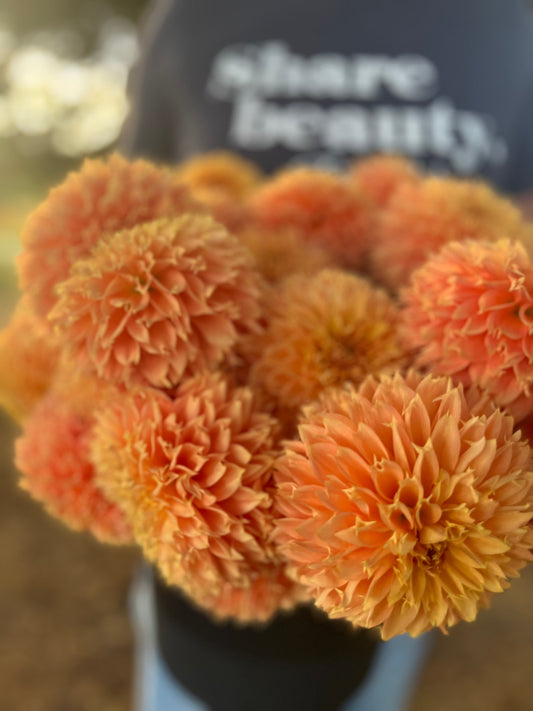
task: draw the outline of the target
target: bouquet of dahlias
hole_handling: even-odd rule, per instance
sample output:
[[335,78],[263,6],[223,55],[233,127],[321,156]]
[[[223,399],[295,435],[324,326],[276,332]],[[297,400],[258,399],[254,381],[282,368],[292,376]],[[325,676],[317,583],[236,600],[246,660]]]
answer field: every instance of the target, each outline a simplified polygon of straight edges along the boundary
[[405,631],[414,637],[435,626],[444,630],[462,619],[471,620],[533,557],[533,471],[528,433],[533,432],[533,263],[528,254],[533,232],[514,206],[482,183],[426,176],[405,159],[385,155],[361,161],[341,176],[309,168],[289,168],[268,179],[237,156],[217,152],[169,169],[115,155],[104,161],[89,161],[57,187],[27,220],[18,265],[22,298],[11,322],[0,335],[1,402],[24,426],[15,448],[22,486],[65,523],[113,543],[135,542],[167,581],[214,617],[250,623],[268,620],[277,612],[307,601],[356,626],[379,627],[384,640]]

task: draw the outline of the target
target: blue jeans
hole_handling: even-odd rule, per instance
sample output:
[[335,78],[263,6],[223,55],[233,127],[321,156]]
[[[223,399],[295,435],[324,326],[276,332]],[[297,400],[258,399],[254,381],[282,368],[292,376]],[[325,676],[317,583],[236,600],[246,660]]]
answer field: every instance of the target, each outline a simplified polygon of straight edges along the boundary
[[[151,577],[145,570],[135,580],[132,590],[132,614],[136,641],[135,660],[134,711],[210,711],[209,707],[177,682],[162,659],[157,648],[155,626],[155,615]],[[433,633],[427,633],[415,639],[404,634],[380,645],[369,673],[365,681],[350,698],[346,700],[339,711],[403,711],[407,710],[421,670],[433,639]]]

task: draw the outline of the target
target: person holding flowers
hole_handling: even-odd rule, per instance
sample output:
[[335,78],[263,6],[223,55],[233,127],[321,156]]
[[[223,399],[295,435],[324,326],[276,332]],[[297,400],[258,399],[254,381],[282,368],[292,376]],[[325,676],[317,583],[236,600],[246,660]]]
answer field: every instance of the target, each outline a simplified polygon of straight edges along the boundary
[[[11,375],[1,384],[1,401],[24,425],[15,450],[22,486],[67,524],[113,543],[135,542],[157,573],[153,583],[143,577],[137,589],[138,613],[149,629],[140,639],[144,673],[157,673],[154,698],[139,698],[140,709],[327,709],[397,711],[405,707],[431,630],[473,620],[533,557],[533,470],[530,447],[532,322],[532,227],[510,201],[479,180],[480,176],[510,191],[533,185],[521,121],[509,121],[528,100],[515,93],[491,104],[472,85],[487,57],[481,42],[461,80],[439,44],[408,23],[383,30],[384,7],[353,9],[361,24],[349,37],[343,29],[344,3],[285,4],[281,23],[273,8],[250,8],[235,0],[228,4],[228,32],[210,33],[196,3],[168,3],[156,23],[141,71],[138,100],[123,143],[129,154],[146,153],[166,165],[118,156],[87,162],[55,189],[27,220],[18,267],[23,296],[11,324],[0,335],[0,360]],[[440,17],[439,34],[461,27],[463,42],[479,3],[470,0],[458,14],[438,2],[424,9],[423,20]],[[517,60],[531,52],[531,18],[518,0],[506,9]],[[486,42],[495,36],[502,5],[485,3]],[[149,647],[155,594],[159,653]],[[193,46],[174,39],[203,20]],[[370,30],[380,26],[383,40],[370,43]],[[451,170],[457,177],[434,176],[427,169]],[[287,166],[268,176],[293,158],[314,166]],[[165,92],[152,78],[175,84]]]

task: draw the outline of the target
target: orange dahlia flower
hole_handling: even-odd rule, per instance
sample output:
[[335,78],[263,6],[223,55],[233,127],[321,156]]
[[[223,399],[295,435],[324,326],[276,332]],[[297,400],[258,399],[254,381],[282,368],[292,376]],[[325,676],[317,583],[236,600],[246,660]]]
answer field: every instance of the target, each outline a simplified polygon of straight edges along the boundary
[[45,317],[56,302],[55,285],[68,277],[72,266],[78,259],[85,257],[102,236],[162,217],[174,217],[188,211],[199,209],[184,185],[178,182],[173,172],[141,160],[130,162],[114,154],[108,161],[86,160],[79,172],[71,173],[63,183],[52,191],[49,196],[28,219],[22,232],[23,250],[18,261],[20,286],[30,297],[36,312]]
[[246,388],[232,389],[219,374],[210,373],[192,378],[181,385],[173,399],[158,391],[146,389],[128,394],[101,413],[94,432],[93,459],[98,469],[98,481],[108,496],[125,510],[146,557],[156,563],[168,582],[180,586],[201,604],[221,602],[222,609],[214,614],[226,615],[226,584],[245,589],[275,560],[269,538],[272,528],[271,498],[269,490],[276,451],[276,422],[267,415],[256,411],[251,391]]
[[94,370],[104,380],[129,384],[134,383],[169,388],[177,384],[184,375],[216,366],[233,346],[240,330],[253,330],[259,313],[257,279],[250,266],[248,253],[224,228],[209,217],[191,214],[172,220],[160,220],[120,232],[98,243],[88,258],[75,264],[70,278],[58,287],[59,300],[50,317],[79,364]]
[[498,406],[507,408],[517,421],[533,411],[533,265],[521,243],[501,240],[494,243],[474,242],[450,243],[414,273],[410,286],[402,293],[406,307],[402,315],[406,340],[420,350],[417,360],[419,365],[429,367],[432,371],[450,375],[467,385],[473,383],[485,388]]
[[36,499],[44,504],[48,512],[75,530],[88,530],[102,541],[119,544],[131,542],[131,531],[120,508],[115,504],[110,502],[95,482],[95,472],[89,457],[89,447],[93,422],[92,413],[82,413],[79,408],[60,398],[50,391],[40,402],[25,422],[23,434],[15,443],[15,463],[23,475],[20,485]]
[[194,198],[215,220],[223,225],[231,233],[236,234],[247,227],[250,221],[250,216],[248,208],[244,202],[235,200],[235,199],[222,190],[218,190],[214,189],[198,189],[192,192]]
[[503,237],[520,239],[529,237],[530,229],[523,221],[520,211],[509,201],[498,195],[484,183],[446,178],[429,177],[416,183],[406,183],[399,186],[392,196],[378,223],[375,243],[370,254],[373,272],[382,283],[395,289],[405,284],[413,271],[427,259],[430,254],[449,242],[467,239],[482,239],[492,241]]
[[305,588],[292,581],[286,574],[284,563],[272,563],[262,566],[258,566],[251,574],[246,586],[238,587],[226,582],[214,591],[201,580],[183,581],[182,588],[195,604],[211,613],[214,618],[220,621],[231,620],[244,624],[255,623],[265,623],[282,610],[290,610],[298,604],[309,600],[309,595]]
[[326,388],[342,385],[346,382],[359,383],[367,374],[395,370],[403,364],[406,354],[400,339],[397,325],[399,313],[394,303],[385,292],[373,287],[366,279],[338,270],[324,270],[312,276],[298,275],[287,279],[272,296],[266,312],[267,325],[257,344],[257,355],[251,369],[251,381],[282,405],[296,408],[315,398]]
[[473,621],[480,606],[487,606],[492,593],[500,592],[528,561],[532,560],[533,477],[529,445],[513,432],[513,419],[476,392],[466,393],[447,377],[422,376],[412,372],[405,379],[399,374],[383,377],[380,382],[370,377],[356,390],[339,391],[308,409],[300,427],[301,441],[290,442],[277,467],[278,492],[275,505],[279,514],[276,537],[294,579],[307,586],[319,606],[333,618],[346,618],[356,625],[371,627],[380,625],[383,639],[407,632],[413,637],[436,625],[444,629],[463,619]]
[[346,181],[335,175],[311,168],[297,168],[284,171],[261,187],[251,196],[250,207],[253,216],[262,224],[271,228],[292,228],[300,231],[306,241],[318,244],[332,252],[340,260],[351,267],[360,265],[367,249],[374,222],[374,211],[369,202]]
[[60,355],[60,345],[44,323],[30,308],[26,299],[21,299],[9,323],[0,333],[0,403],[12,417],[20,421],[28,415],[47,390],[55,372]]
[[176,170],[176,176],[196,193],[198,191],[200,195],[204,192],[214,191],[222,193],[237,201],[241,201],[250,195],[262,182],[263,176],[255,165],[239,156],[227,151],[215,151],[194,157],[180,164]]
[[238,232],[239,239],[250,251],[254,259],[256,269],[269,283],[278,283],[288,276],[295,274],[312,274],[324,268],[334,266],[335,261],[333,255],[324,247],[318,244],[310,244],[306,242],[301,232],[288,228],[274,229],[255,224],[248,224]]
[[244,201],[263,180],[263,176],[255,166],[241,157],[227,151],[215,151],[201,156],[196,156],[181,164],[176,170],[176,177],[190,188],[192,196],[210,212],[217,221],[221,223],[231,232],[235,232],[243,228],[249,220],[249,215]]
[[403,156],[383,154],[362,159],[353,163],[349,172],[349,176],[355,187],[363,194],[377,207],[381,209],[386,206],[396,189],[403,184],[416,184],[421,180],[421,176],[415,163]]

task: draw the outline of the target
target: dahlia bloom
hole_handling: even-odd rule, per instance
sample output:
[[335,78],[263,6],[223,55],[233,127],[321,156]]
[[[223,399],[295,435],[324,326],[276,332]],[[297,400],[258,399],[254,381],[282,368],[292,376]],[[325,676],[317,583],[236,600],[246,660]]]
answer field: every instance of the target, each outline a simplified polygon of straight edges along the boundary
[[39,403],[25,422],[23,433],[15,445],[15,464],[23,474],[20,485],[36,499],[44,504],[48,512],[75,530],[88,530],[101,541],[120,544],[131,542],[131,531],[120,508],[108,500],[95,481],[95,472],[89,457],[89,449],[93,419],[89,407],[86,412],[50,391]]
[[393,194],[377,225],[375,242],[370,255],[373,273],[384,284],[396,290],[407,282],[412,272],[433,253],[449,242],[470,239],[494,241],[503,237],[520,239],[529,237],[531,229],[523,220],[520,211],[509,201],[498,195],[488,186],[480,182],[468,181],[447,178],[429,177],[418,182],[401,184]]
[[20,288],[28,294],[37,313],[45,317],[56,302],[55,285],[68,277],[73,263],[85,257],[102,236],[162,217],[174,217],[200,208],[192,199],[186,187],[178,181],[171,171],[140,160],[130,162],[114,154],[108,161],[86,160],[79,172],[71,173],[63,183],[52,191],[48,197],[27,220],[22,233],[23,250],[18,260]]
[[399,313],[394,303],[385,292],[374,287],[364,278],[331,268],[310,276],[299,275],[288,278],[271,296],[265,315],[267,325],[257,344],[257,353],[251,369],[251,382],[259,387],[283,406],[296,408],[315,398],[326,388],[340,386],[347,382],[358,384],[367,374],[395,370],[405,362],[406,351],[402,344],[397,326]]
[[218,222],[226,227],[227,230],[233,234],[237,234],[249,224],[251,218],[247,206],[244,202],[237,200],[224,191],[219,189],[209,189],[197,189],[192,192],[194,199]]
[[259,313],[257,277],[250,266],[248,253],[223,227],[207,216],[191,214],[172,220],[160,220],[120,232],[98,243],[89,257],[76,263],[70,278],[58,286],[58,302],[49,317],[79,364],[94,371],[105,380],[127,384],[145,384],[162,388],[174,387],[187,374],[211,368],[225,357],[236,341],[240,331],[254,330]]
[[220,192],[237,201],[241,201],[247,197],[261,184],[263,177],[261,173],[255,165],[239,156],[227,151],[214,151],[209,153],[194,157],[180,164],[176,171],[178,179],[189,186],[194,193],[199,193],[213,191]]
[[250,200],[250,209],[253,217],[260,223],[271,228],[292,228],[301,232],[305,240],[322,246],[348,266],[357,266],[362,263],[374,225],[374,211],[370,203],[346,181],[337,176],[310,168],[297,168],[284,171],[256,191]]
[[256,269],[269,283],[277,283],[294,274],[312,274],[324,268],[334,266],[335,261],[333,255],[324,247],[318,244],[306,243],[302,233],[290,228],[274,229],[251,223],[244,226],[238,233],[239,240],[247,247],[253,256]]
[[308,588],[318,605],[334,618],[346,618],[354,624],[369,627],[380,626],[383,639],[406,632],[415,637],[435,625],[444,629],[463,619],[473,621],[480,606],[487,606],[492,593],[500,592],[532,557],[533,533],[530,523],[533,513],[533,477],[530,447],[513,429],[513,418],[494,407],[477,390],[466,392],[447,377],[423,376],[411,371],[406,378],[398,375],[366,379],[358,390],[340,390],[307,409],[300,428],[301,441],[290,442],[277,467],[277,543],[289,564],[289,573]]
[[[95,430],[93,458],[98,471],[98,481],[107,495],[125,511],[146,557],[157,564],[168,583],[180,586],[201,604],[214,604],[213,614],[226,615],[227,585],[245,589],[269,566],[279,564],[269,539],[273,527],[269,489],[276,450],[276,421],[256,410],[252,393],[248,388],[232,389],[220,374],[212,373],[192,378],[182,384],[173,399],[158,391],[143,388],[126,395],[100,413]],[[286,593],[290,597],[295,586],[289,586]],[[222,608],[216,611],[217,600]]]
[[349,177],[356,188],[363,194],[377,207],[381,209],[385,207],[398,187],[403,184],[415,184],[422,178],[415,163],[405,157],[398,155],[383,154],[374,156],[356,161],[350,168]]
[[21,299],[9,323],[0,333],[0,404],[17,420],[21,421],[28,415],[47,390],[55,372],[60,355],[60,345],[44,323],[30,308],[26,299]]
[[188,186],[194,199],[208,210],[211,215],[234,234],[244,228],[251,218],[245,201],[263,180],[263,176],[253,164],[236,155],[226,151],[216,151],[195,157],[181,164],[176,170],[175,174],[177,179]]
[[255,623],[265,623],[282,610],[290,610],[298,604],[309,600],[309,596],[304,587],[297,584],[286,575],[284,563],[271,563],[257,568],[250,574],[250,578],[245,586],[237,587],[227,582],[223,583],[220,589],[213,591],[201,581],[183,581],[182,588],[196,605],[212,614],[214,618],[220,621],[231,620],[244,624]]
[[418,365],[439,373],[451,375],[464,384],[474,383],[486,389],[497,406],[506,408],[517,421],[533,411],[533,265],[521,243],[502,240],[492,243],[467,241],[449,244],[414,273],[410,286],[402,293],[405,308],[402,315],[406,340],[415,348],[420,349],[417,359]]

